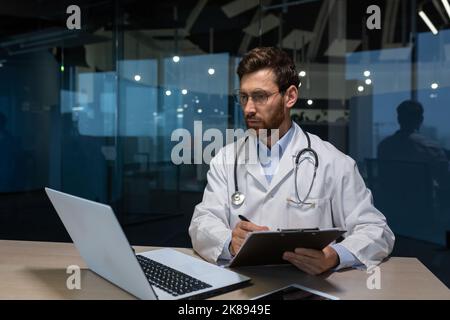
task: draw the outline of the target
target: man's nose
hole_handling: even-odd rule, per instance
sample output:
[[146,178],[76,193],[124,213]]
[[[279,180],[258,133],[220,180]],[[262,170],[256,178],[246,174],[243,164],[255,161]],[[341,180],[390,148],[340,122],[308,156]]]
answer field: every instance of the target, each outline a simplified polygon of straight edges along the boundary
[[252,115],[256,113],[256,110],[255,105],[252,99],[250,97],[244,107],[244,111],[245,115]]

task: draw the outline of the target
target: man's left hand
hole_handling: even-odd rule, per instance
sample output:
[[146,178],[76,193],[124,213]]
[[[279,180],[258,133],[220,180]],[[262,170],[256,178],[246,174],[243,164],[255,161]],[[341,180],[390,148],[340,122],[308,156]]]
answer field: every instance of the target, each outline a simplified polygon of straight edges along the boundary
[[291,263],[299,269],[311,275],[318,275],[323,273],[339,265],[339,257],[336,251],[330,246],[328,246],[321,251],[319,250],[300,248],[295,249],[295,252],[284,252],[283,259]]

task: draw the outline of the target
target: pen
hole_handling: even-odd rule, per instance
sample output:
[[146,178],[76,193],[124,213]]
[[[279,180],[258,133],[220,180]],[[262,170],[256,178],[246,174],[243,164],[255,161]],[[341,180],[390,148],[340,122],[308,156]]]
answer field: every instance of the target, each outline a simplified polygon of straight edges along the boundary
[[250,222],[251,224],[251,221],[244,216],[242,215],[238,215],[239,218],[243,221]]

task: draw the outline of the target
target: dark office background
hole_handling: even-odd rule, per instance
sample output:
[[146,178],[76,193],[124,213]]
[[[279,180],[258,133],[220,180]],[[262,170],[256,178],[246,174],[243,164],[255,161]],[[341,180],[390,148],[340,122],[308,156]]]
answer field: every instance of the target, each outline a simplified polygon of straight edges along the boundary
[[[131,243],[142,245],[191,247],[187,230],[194,207],[201,200],[208,165],[174,165],[171,161],[171,133],[178,128],[186,128],[193,134],[193,121],[203,120],[203,130],[243,127],[242,116],[231,95],[238,85],[235,69],[244,52],[258,45],[283,47],[294,59],[301,76],[300,99],[293,113],[295,120],[307,130],[329,141],[354,158],[373,193],[376,205],[383,211],[398,238],[393,255],[417,257],[445,283],[450,286],[450,204],[449,172],[450,142],[450,16],[441,1],[397,0],[373,1],[356,0],[296,1],[223,0],[143,1],[10,1],[0,0],[0,239],[54,241],[71,241],[42,189],[46,186],[112,205]],[[402,139],[402,132],[381,143],[399,130],[397,106],[408,100],[416,100],[424,107],[423,122],[412,111],[402,118],[417,125],[413,147]],[[66,29],[66,7],[72,4],[80,5],[82,30]],[[367,7],[373,3],[381,8],[381,31],[366,28]],[[417,14],[423,10],[438,30],[436,36]]]

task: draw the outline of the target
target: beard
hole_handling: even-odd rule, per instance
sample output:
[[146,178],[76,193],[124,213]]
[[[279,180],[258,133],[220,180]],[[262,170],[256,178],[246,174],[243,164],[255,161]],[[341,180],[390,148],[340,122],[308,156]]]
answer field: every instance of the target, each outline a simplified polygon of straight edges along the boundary
[[259,130],[263,129],[267,130],[270,137],[271,130],[278,129],[281,125],[285,119],[286,114],[283,101],[279,103],[273,113],[268,119],[265,119],[255,116],[246,117],[245,121],[248,129],[254,129],[259,136]]

